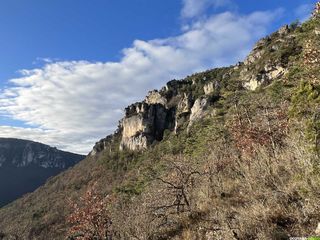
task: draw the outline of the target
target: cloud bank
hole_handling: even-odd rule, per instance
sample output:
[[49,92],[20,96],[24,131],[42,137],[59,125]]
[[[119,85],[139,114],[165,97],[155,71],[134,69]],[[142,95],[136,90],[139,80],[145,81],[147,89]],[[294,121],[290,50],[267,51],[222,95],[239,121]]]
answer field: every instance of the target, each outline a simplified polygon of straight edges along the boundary
[[[10,86],[0,91],[0,115],[25,122],[29,127],[0,126],[0,137],[15,137],[34,140],[49,144],[65,150],[81,153],[88,153],[96,141],[114,131],[123,113],[123,109],[129,104],[142,99],[148,91],[162,86],[171,79],[178,79],[194,72],[214,67],[232,64],[244,58],[256,40],[264,36],[270,23],[280,14],[277,10],[270,12],[255,12],[249,15],[242,15],[226,12],[202,19],[189,24],[187,29],[178,36],[169,37],[165,39],[156,39],[148,41],[138,40],[134,41],[131,47],[124,49],[122,59],[117,62],[61,61],[55,62],[47,61],[42,68],[21,71],[21,77],[10,80]],[[194,1],[186,1],[185,8]],[[217,4],[221,1],[213,1]]]

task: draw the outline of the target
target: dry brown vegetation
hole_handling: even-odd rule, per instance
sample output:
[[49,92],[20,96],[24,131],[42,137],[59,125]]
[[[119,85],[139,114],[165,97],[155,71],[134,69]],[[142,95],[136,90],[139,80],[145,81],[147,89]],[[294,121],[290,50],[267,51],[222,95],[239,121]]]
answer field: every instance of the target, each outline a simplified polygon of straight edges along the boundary
[[166,167],[165,174],[155,178],[142,195],[133,199],[122,209],[113,208],[116,212],[113,220],[120,226],[127,226],[123,228],[115,228],[121,235],[120,239],[280,239],[286,239],[290,236],[306,236],[312,234],[320,220],[319,209],[319,175],[313,172],[313,156],[307,149],[303,149],[296,141],[288,138],[286,142],[287,149],[275,148],[276,158],[267,148],[260,146],[256,147],[254,156],[240,155],[236,147],[230,147],[230,144],[217,146],[210,148],[205,159],[189,159],[172,157]]
[[111,239],[113,234],[112,227],[112,221],[108,210],[108,206],[111,200],[110,197],[104,197],[100,195],[97,191],[95,184],[85,192],[84,196],[80,197],[80,201],[76,202],[70,201],[69,203],[72,210],[71,214],[68,216],[67,221],[71,225],[67,233],[68,239],[73,240],[89,240],[93,239],[98,240]]
[[[144,240],[179,239],[191,240],[214,239],[246,240],[255,239],[288,239],[292,236],[309,236],[313,235],[320,220],[320,164],[318,146],[320,135],[320,122],[317,117],[320,104],[320,91],[319,78],[319,65],[312,63],[312,67],[307,67],[308,51],[306,47],[299,56],[295,50],[290,56],[290,49],[299,49],[306,45],[309,39],[313,39],[311,49],[319,49],[314,31],[315,27],[319,26],[319,20],[313,19],[294,30],[291,45],[284,53],[289,62],[289,74],[253,92],[233,87],[241,85],[235,72],[235,77],[227,80],[234,85],[222,88],[220,95],[208,110],[205,118],[193,124],[188,133],[182,126],[178,134],[166,133],[164,140],[154,145],[144,152],[119,151],[119,139],[115,138],[108,148],[95,157],[89,157],[74,168],[52,179],[43,187],[0,211],[0,227],[3,232],[0,239],[15,239],[15,235],[21,239],[64,239],[73,235],[73,239],[127,239]],[[216,74],[213,70],[201,74],[208,75],[208,79]],[[313,54],[319,52],[311,50],[309,60],[314,63]],[[71,199],[73,206],[68,205],[66,199]],[[266,52],[266,59],[273,56]],[[95,184],[95,190],[90,189]]]

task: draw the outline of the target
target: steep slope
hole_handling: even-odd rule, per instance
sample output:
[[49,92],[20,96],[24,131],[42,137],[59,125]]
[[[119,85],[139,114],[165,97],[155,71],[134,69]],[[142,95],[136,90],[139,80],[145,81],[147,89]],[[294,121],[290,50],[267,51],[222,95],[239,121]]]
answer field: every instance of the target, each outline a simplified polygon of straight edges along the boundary
[[62,171],[74,165],[86,157],[85,156],[62,151],[58,150],[47,145],[30,141],[17,139],[0,138],[0,207],[20,197],[27,192],[31,192],[43,184],[50,177],[56,175]]
[[[34,192],[0,210],[0,228],[4,239],[83,239],[84,229],[75,225],[76,232],[69,230],[72,224],[66,221],[73,210],[70,201],[78,203],[77,207],[85,206],[81,197],[89,189],[95,189],[97,196],[109,196],[107,205],[109,222],[104,232],[117,239],[287,239],[291,236],[309,236],[314,234],[320,220],[319,207],[320,187],[319,162],[319,125],[320,83],[319,63],[320,17],[317,11],[311,20],[301,25],[295,24],[285,27],[258,42],[244,62],[230,67],[210,70],[190,76],[182,80],[171,80],[162,90],[150,92],[144,101],[128,106],[116,132],[97,143],[87,158],[69,170],[53,178]],[[79,224],[83,218],[72,223]],[[93,202],[100,197],[92,197]],[[95,214],[85,209],[86,213]]]

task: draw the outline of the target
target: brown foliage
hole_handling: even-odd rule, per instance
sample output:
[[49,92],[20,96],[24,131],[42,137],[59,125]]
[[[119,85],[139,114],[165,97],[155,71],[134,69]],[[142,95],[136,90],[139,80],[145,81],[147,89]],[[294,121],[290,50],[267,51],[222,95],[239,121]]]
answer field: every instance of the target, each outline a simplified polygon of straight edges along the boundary
[[283,140],[286,135],[288,131],[288,118],[286,112],[288,107],[284,106],[281,108],[265,108],[254,114],[254,115],[247,110],[245,106],[240,106],[235,105],[236,113],[231,124],[230,130],[236,145],[239,150],[243,153],[251,155],[251,154],[255,153],[256,146],[262,146],[266,147],[271,151],[273,151],[275,147],[283,144]]
[[68,239],[87,240],[107,240],[112,239],[112,223],[108,209],[108,205],[110,202],[110,197],[103,197],[98,194],[95,187],[90,187],[80,199],[80,203],[77,203],[70,201],[70,206],[73,211],[67,219],[71,226],[68,232]]

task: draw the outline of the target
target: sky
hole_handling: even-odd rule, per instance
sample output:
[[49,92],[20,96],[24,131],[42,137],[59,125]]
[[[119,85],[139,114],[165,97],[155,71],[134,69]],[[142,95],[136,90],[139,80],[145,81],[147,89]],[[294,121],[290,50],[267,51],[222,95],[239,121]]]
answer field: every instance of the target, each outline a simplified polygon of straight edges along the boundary
[[11,0],[0,2],[0,137],[12,137],[37,141],[69,151],[87,154],[98,140],[114,132],[126,106],[144,98],[149,90],[160,88],[171,79],[180,79],[195,72],[217,67],[231,65],[243,60],[256,41],[279,28],[296,20],[305,21],[309,17],[316,0],[270,0],[266,1],[246,0],[76,0],[57,0],[53,1],[33,0]]

